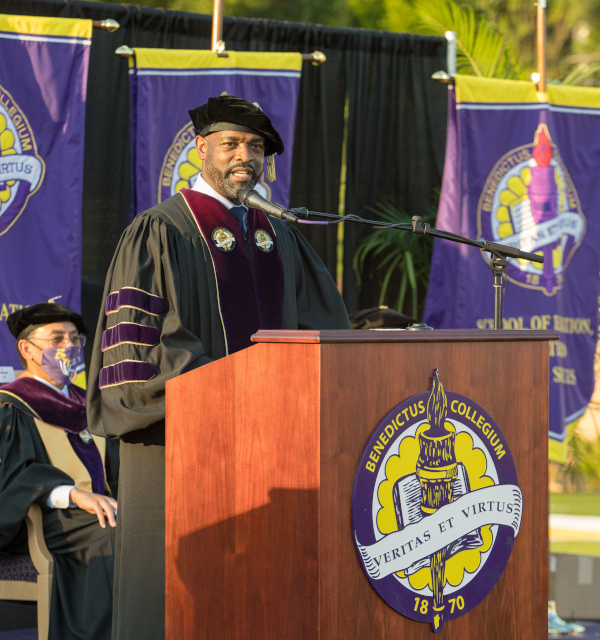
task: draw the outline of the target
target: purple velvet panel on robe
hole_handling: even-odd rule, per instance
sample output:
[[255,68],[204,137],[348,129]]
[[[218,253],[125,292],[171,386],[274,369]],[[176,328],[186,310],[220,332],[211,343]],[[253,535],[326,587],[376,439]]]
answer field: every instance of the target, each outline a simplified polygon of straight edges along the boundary
[[[69,385],[69,390],[75,399],[66,396],[59,391],[54,389],[34,378],[22,376],[15,381],[5,385],[0,388],[2,392],[13,394],[22,401],[20,404],[12,403],[32,417],[41,419],[45,423],[55,426],[70,433],[78,434],[87,428],[87,422],[84,391],[79,392],[74,385]],[[33,411],[26,411],[22,403],[28,405]],[[7,397],[3,396],[3,402],[11,402]]]
[[[266,214],[258,209],[248,209],[248,233],[250,240],[252,255],[253,275],[260,319],[260,329],[283,329],[283,313],[284,279],[283,267],[278,248],[276,236]],[[260,230],[265,231],[273,242],[273,248],[267,252],[260,249],[257,233]]]
[[105,313],[107,314],[118,311],[120,307],[131,307],[139,309],[153,315],[163,315],[167,312],[168,308],[167,302],[159,297],[140,290],[128,287],[124,287],[118,291],[111,293],[106,297],[105,306]]
[[74,451],[86,468],[91,477],[92,489],[93,492],[101,495],[105,495],[105,477],[104,470],[100,453],[94,442],[85,443],[78,434],[74,434],[67,432],[67,437]]
[[160,331],[155,327],[147,326],[126,322],[122,322],[104,331],[102,339],[102,351],[123,343],[130,343],[151,346],[158,344],[160,340]]
[[105,474],[100,452],[93,441],[86,444],[79,435],[87,428],[87,423],[85,401],[85,392],[74,385],[68,385],[71,398],[33,378],[23,376],[15,381],[1,387],[1,401],[11,404],[31,417],[39,419],[45,423],[65,431],[68,439],[73,449],[90,474],[93,492],[105,495]]
[[[252,263],[242,233],[237,221],[224,205],[207,195],[188,189],[181,191],[197,223],[211,254],[217,281],[220,307],[228,355],[253,345],[249,337],[260,329],[281,329],[283,321],[283,294],[284,284],[283,267],[277,245],[275,234],[266,214],[253,208],[248,211],[248,233],[252,254]],[[235,239],[235,245],[226,251],[219,248],[217,240],[213,240],[213,233],[220,228],[226,229]],[[256,234],[260,229],[267,234],[269,241],[264,245],[270,251],[261,251],[257,243]]]
[[99,389],[118,384],[132,382],[144,382],[149,380],[156,375],[156,371],[154,367],[151,363],[143,361],[124,361],[102,368],[99,373]]

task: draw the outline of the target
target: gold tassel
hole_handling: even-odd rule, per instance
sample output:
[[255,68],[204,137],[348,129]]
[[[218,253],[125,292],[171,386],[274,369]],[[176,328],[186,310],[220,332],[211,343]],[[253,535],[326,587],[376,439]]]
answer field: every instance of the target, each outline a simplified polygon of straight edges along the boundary
[[275,161],[274,154],[267,156],[267,174],[266,178],[268,182],[274,182],[276,179]]

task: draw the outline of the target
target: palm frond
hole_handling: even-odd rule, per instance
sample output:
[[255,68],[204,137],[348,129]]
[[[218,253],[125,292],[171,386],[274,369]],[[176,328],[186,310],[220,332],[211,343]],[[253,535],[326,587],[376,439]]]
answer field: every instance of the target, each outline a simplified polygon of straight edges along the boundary
[[477,15],[471,6],[460,6],[452,0],[418,0],[412,10],[413,29],[420,33],[442,36],[448,31],[456,32],[457,54],[457,69],[458,73],[487,77],[510,79],[527,79],[528,72],[517,57],[512,52],[503,35],[495,30],[483,15]]
[[[378,304],[392,306],[401,312],[407,301],[407,295],[410,294],[410,312],[413,317],[417,317],[419,293],[426,290],[428,279],[432,244],[429,240],[405,230],[379,228],[374,230],[362,240],[355,253],[353,263],[356,273],[359,289],[363,286],[362,274],[368,265],[373,275],[378,275],[380,279],[379,298]],[[410,222],[410,217],[389,203],[379,203],[374,207],[365,208],[374,219],[393,224]],[[432,224],[436,214],[432,210],[423,220]],[[395,305],[390,305],[388,300],[395,297]]]
[[385,273],[381,288],[379,299],[379,305],[383,305],[385,300],[390,280],[394,273],[396,268],[401,261],[403,256],[399,255],[394,257],[391,265],[387,269]]
[[407,273],[403,273],[401,279],[398,297],[396,301],[395,308],[398,312],[402,312],[404,306],[404,302],[408,285],[408,278],[406,274]]
[[562,80],[562,84],[573,85],[581,85],[584,80],[595,73],[600,70],[600,61],[590,63],[580,64],[574,69]]

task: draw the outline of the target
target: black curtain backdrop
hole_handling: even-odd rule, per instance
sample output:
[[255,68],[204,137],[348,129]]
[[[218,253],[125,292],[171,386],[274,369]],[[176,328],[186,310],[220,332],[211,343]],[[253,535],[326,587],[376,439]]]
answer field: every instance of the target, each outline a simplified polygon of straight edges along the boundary
[[[444,153],[447,103],[447,89],[431,80],[432,72],[445,68],[446,42],[440,38],[358,29],[345,29],[274,21],[225,17],[223,37],[229,50],[248,51],[298,51],[306,54],[318,49],[327,55],[327,62],[317,68],[307,61],[303,66],[294,149],[291,205],[332,213],[338,213],[346,95],[348,99],[347,183],[345,195],[346,212],[372,217],[365,207],[386,201],[413,215],[429,210],[435,186],[440,187]],[[83,220],[83,286],[94,290],[102,283],[122,230],[128,224],[130,213],[129,90],[127,61],[114,54],[118,46],[210,49],[212,16],[134,6],[76,0],[0,0],[0,13],[94,19],[115,18],[121,27],[113,34],[94,28],[91,48],[86,117]],[[378,291],[373,287],[358,291],[351,261],[358,244],[370,228],[347,223],[344,244],[344,296],[349,312],[377,304]],[[335,275],[336,259],[336,226],[303,230],[330,270]],[[95,325],[98,311],[90,308],[85,312],[92,331]],[[84,290],[83,299],[96,299]]]
[[[447,87],[434,82],[431,77],[434,72],[445,67],[445,41],[413,35],[359,30],[350,36],[351,45],[346,48],[345,61],[349,106],[347,157],[346,213],[372,218],[373,214],[364,209],[379,202],[387,202],[412,216],[425,214],[432,205],[435,189],[440,187],[445,142],[447,100]],[[352,259],[359,242],[369,230],[364,226],[346,224],[345,232],[344,273],[344,296],[349,311],[376,305],[378,292],[365,286],[361,292],[357,291]]]

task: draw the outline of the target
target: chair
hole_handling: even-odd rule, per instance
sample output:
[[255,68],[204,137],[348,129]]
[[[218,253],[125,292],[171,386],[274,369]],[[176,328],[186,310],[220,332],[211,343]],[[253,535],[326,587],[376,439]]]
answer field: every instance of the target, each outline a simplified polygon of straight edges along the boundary
[[30,507],[26,517],[26,523],[28,538],[29,554],[6,554],[0,553],[0,599],[6,600],[37,601],[38,640],[48,640],[50,603],[53,574],[53,558],[48,550],[43,537],[42,514],[40,506],[34,503]]

